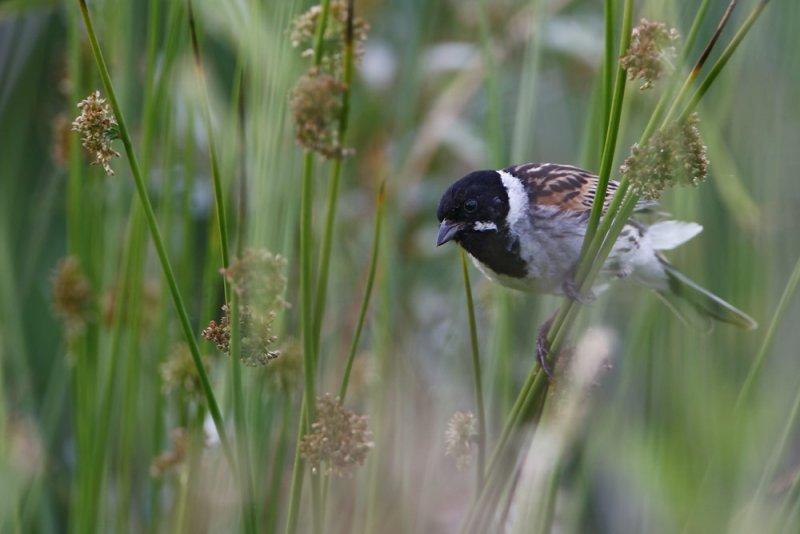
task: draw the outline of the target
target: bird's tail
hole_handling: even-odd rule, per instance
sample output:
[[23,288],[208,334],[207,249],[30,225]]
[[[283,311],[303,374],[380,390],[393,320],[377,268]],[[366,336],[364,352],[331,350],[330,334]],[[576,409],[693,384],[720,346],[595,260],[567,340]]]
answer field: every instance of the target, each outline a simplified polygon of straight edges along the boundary
[[658,294],[671,310],[688,323],[697,325],[697,319],[704,321],[705,329],[710,329],[708,317],[746,329],[751,330],[757,328],[757,323],[745,313],[702,287],[687,277],[664,259],[659,258],[667,275],[668,289],[657,291]]

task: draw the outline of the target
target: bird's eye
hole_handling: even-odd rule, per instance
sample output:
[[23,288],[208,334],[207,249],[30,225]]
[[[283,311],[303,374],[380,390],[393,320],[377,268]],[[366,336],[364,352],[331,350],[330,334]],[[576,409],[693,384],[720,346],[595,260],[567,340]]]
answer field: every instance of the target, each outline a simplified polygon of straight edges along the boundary
[[478,206],[478,202],[474,199],[468,199],[464,204],[464,210],[468,213],[472,213],[476,211]]

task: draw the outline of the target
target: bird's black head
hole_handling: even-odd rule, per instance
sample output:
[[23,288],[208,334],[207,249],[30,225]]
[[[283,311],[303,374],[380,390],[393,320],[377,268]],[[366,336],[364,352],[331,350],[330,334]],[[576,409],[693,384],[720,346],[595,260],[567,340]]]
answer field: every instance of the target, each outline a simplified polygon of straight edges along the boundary
[[493,170],[474,171],[463,177],[451,185],[441,198],[437,212],[437,217],[441,224],[437,240],[437,247],[451,240],[464,244],[465,238],[501,231],[505,223],[505,219],[509,209],[508,195],[498,172]]

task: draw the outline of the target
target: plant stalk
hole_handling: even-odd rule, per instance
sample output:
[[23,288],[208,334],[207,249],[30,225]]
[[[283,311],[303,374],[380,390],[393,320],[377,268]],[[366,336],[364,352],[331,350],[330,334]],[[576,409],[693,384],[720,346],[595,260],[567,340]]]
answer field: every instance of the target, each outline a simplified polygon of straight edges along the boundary
[[127,126],[116,97],[107,67],[98,43],[89,11],[85,0],[78,0],[92,51],[110,104],[118,123],[119,134],[125,148],[127,157],[139,198],[142,204],[150,233],[179,318],[180,323],[191,352],[208,406],[225,455],[231,467],[235,469],[235,464],[221,413],[202,362],[197,341],[170,262],[133,147]]

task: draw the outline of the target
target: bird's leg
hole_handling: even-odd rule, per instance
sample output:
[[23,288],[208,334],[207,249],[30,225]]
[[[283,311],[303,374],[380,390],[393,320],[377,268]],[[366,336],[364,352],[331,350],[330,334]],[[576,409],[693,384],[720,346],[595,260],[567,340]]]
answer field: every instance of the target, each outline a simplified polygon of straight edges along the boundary
[[589,293],[585,296],[581,294],[580,289],[575,282],[575,278],[577,267],[576,263],[567,273],[562,285],[562,290],[567,297],[584,305],[593,302],[596,298],[593,292],[589,291]]
[[553,374],[547,361],[548,356],[550,356],[550,348],[547,339],[548,335],[556,314],[554,313],[539,329],[536,342],[536,354],[537,360],[543,370],[549,379],[552,379]]

